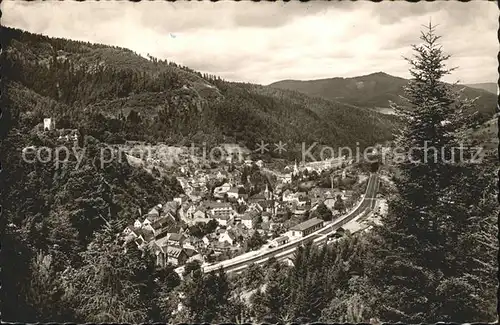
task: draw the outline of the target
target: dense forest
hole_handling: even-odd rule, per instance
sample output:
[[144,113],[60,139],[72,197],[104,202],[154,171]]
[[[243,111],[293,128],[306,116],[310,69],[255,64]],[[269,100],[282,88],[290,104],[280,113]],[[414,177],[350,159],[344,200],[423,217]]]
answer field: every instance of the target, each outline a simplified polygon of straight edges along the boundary
[[[394,166],[401,172],[393,178],[397,190],[390,194],[389,214],[369,233],[350,235],[324,248],[305,246],[298,250],[289,266],[272,259],[264,266],[251,266],[239,276],[219,271],[204,275],[196,263],[186,265],[182,282],[172,267],[156,268],[153,257],[122,241],[115,235],[142,210],[168,200],[182,191],[174,177],[156,178],[123,162],[114,162],[101,169],[98,151],[107,144],[132,139],[175,142],[232,140],[246,142],[268,140],[316,141],[331,145],[373,144],[390,138],[398,126],[397,144],[404,148],[421,147],[424,141],[446,148],[464,140],[460,131],[470,126],[472,101],[465,100],[440,79],[449,72],[444,66],[447,56],[442,53],[432,27],[421,35],[424,46],[415,47],[415,59],[409,62],[413,79],[406,90],[407,105],[414,109],[399,109],[399,117],[391,117],[354,106],[255,85],[232,83],[154,58],[145,59],[125,49],[45,37],[2,27],[2,38],[7,47],[2,53],[2,108],[7,108],[2,117],[0,155],[3,169],[0,178],[2,217],[0,222],[2,277],[2,320],[20,322],[214,322],[367,322],[376,320],[396,322],[479,322],[496,321],[497,264],[497,163],[486,159],[480,164],[417,163],[403,161]],[[83,161],[71,158],[67,164],[28,163],[22,159],[22,149],[31,146],[56,148],[54,137],[35,128],[47,115],[55,118],[60,128],[76,128],[80,131],[79,146],[87,149]],[[422,151],[414,150],[415,157],[421,157]]]

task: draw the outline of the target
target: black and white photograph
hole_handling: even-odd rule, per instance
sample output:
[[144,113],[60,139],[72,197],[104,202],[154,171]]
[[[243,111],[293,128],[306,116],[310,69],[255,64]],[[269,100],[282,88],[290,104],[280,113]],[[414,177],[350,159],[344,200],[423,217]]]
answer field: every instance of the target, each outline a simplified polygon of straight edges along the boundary
[[0,101],[1,321],[12,323],[201,323],[266,324],[355,323],[498,323],[498,225],[499,207],[498,54],[499,7],[495,1],[445,1],[423,2],[389,1],[40,1],[5,0],[1,2]]

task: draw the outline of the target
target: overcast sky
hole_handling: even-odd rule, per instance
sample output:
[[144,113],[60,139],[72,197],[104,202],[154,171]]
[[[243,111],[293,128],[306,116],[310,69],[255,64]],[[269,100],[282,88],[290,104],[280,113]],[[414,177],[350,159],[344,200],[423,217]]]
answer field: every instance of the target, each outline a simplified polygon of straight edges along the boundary
[[421,26],[431,20],[438,25],[437,32],[443,37],[441,42],[445,51],[453,56],[448,65],[460,67],[446,80],[464,83],[497,82],[497,57],[499,49],[497,38],[498,20],[498,8],[495,2],[476,1],[465,3],[454,1],[426,3],[317,2],[311,3],[198,2],[144,2],[136,3],[120,1],[55,2],[41,1],[30,2],[6,0],[1,3],[3,25],[15,27],[41,34],[126,47],[144,55],[148,53],[156,57],[176,62],[202,72],[212,73],[233,81],[245,81],[265,84],[284,79],[311,79],[358,76],[380,71],[406,78],[408,66],[401,56],[411,54],[410,44],[418,43]]

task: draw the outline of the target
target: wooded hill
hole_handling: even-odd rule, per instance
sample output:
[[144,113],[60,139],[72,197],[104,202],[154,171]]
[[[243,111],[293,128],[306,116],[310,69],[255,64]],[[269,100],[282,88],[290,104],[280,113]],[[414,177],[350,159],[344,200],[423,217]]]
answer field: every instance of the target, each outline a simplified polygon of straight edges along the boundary
[[300,94],[257,85],[229,82],[215,76],[200,73],[186,67],[154,58],[145,58],[127,49],[42,36],[6,27],[1,32],[6,46],[3,58],[3,76],[7,82],[7,106],[15,124],[30,128],[41,122],[43,117],[51,116],[55,118],[59,127],[79,128],[82,133],[91,135],[104,142],[118,142],[126,140],[164,141],[173,143],[205,141],[210,144],[219,141],[239,141],[253,149],[256,142],[265,141],[316,142],[334,146],[355,145],[358,141],[362,147],[389,139],[398,119],[348,104],[308,97]]
[[[463,140],[463,133],[452,132],[470,127],[468,116],[457,116],[455,106],[472,107],[468,102],[460,103],[454,93],[438,80],[449,72],[439,68],[446,57],[437,47],[433,29],[429,29],[422,37],[428,46],[416,49],[425,57],[433,56],[410,69],[418,77],[406,94],[413,110],[400,109],[408,115],[406,124],[368,109],[257,85],[232,83],[163,61],[145,59],[125,49],[45,37],[7,28],[2,29],[2,39],[8,46],[2,55],[2,75],[4,83],[2,108],[8,107],[0,126],[0,159],[3,169],[0,175],[2,216],[0,220],[2,273],[2,319],[15,322],[134,323],[146,322],[181,323],[307,322],[319,320],[324,322],[377,323],[381,321],[414,323],[498,321],[497,312],[498,194],[496,161],[486,159],[480,164],[448,163],[444,160],[413,165],[410,159],[396,163],[398,174],[392,177],[388,214],[381,217],[382,224],[361,235],[349,236],[323,249],[299,248],[290,268],[269,259],[263,267],[253,265],[242,274],[230,279],[222,272],[203,274],[198,267],[186,264],[183,283],[171,266],[161,269],[155,268],[153,256],[143,255],[132,243],[125,254],[123,243],[115,235],[151,205],[170,200],[182,190],[174,177],[155,178],[143,170],[113,161],[103,169],[98,158],[102,143],[133,138],[152,141],[164,137],[172,141],[184,141],[198,137],[208,142],[231,137],[244,141],[274,140],[287,135],[292,141],[321,140],[347,145],[354,140],[370,144],[388,136],[395,125],[404,124],[396,144],[402,148],[416,148],[410,158],[422,157],[423,146],[429,139],[432,146],[448,148],[446,158],[455,144]],[[47,115],[55,117],[59,127],[76,127],[82,135],[78,140],[88,153],[80,166],[74,158],[61,168],[39,161],[30,164],[21,159],[21,149],[30,146],[56,148],[57,132],[38,132],[35,127]],[[486,138],[496,131],[492,120],[474,131]],[[241,288],[247,292],[258,288],[245,303],[239,299]]]
[[481,89],[490,92],[495,95],[497,94],[498,84],[496,83],[490,82],[492,83],[480,83],[470,84],[466,84],[467,87],[475,88],[476,89]]
[[[350,78],[333,78],[313,80],[284,80],[275,82],[269,85],[270,87],[297,91],[310,96],[318,97],[354,105],[365,108],[386,108],[390,107],[390,101],[400,105],[405,105],[404,94],[404,87],[408,84],[408,80],[403,78],[392,76],[383,72],[378,72],[367,75]],[[480,87],[474,88],[464,85],[454,85],[456,90],[463,89],[463,96],[472,99],[478,97],[475,108],[481,114],[481,123],[491,117],[495,112],[497,100],[495,85],[495,94]]]

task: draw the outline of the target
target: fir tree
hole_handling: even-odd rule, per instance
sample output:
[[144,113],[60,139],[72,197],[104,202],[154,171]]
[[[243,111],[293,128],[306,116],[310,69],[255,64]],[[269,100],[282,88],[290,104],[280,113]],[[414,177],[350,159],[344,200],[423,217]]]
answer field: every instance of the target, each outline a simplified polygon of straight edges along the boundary
[[[464,278],[468,274],[474,274],[476,267],[469,263],[472,257],[469,252],[475,251],[473,240],[468,241],[468,246],[463,246],[461,232],[477,233],[478,220],[473,218],[479,214],[471,208],[472,194],[481,195],[471,170],[484,170],[485,166],[474,166],[459,160],[453,149],[461,142],[460,134],[472,117],[463,114],[474,102],[461,100],[459,95],[441,79],[453,70],[446,67],[449,55],[444,54],[438,42],[440,37],[435,34],[435,27],[430,24],[420,37],[424,44],[413,46],[415,57],[407,59],[411,66],[410,71],[413,78],[406,89],[406,96],[410,107],[396,107],[397,112],[407,121],[397,139],[397,144],[407,155],[398,157],[397,165],[400,175],[395,181],[399,196],[391,202],[388,216],[383,219],[383,226],[377,227],[376,232],[381,240],[377,244],[384,248],[375,253],[377,262],[371,279],[385,292],[381,309],[382,320],[411,322],[430,321],[486,321],[487,313],[479,310],[475,292],[470,290],[473,286]],[[456,291],[460,292],[460,301],[442,303],[448,298],[444,292],[456,296]],[[465,297],[469,297],[477,308],[473,309],[467,306]],[[492,310],[486,301],[478,299],[487,304],[481,307]],[[465,149],[463,159],[470,156]],[[461,247],[462,251],[458,251],[453,247]]]
[[81,253],[83,264],[80,268],[69,267],[61,276],[66,289],[63,301],[67,301],[68,305],[74,306],[77,320],[95,322],[139,322],[149,320],[153,307],[151,294],[159,290],[153,279],[154,275],[154,260],[148,253],[142,252],[133,244],[129,244],[125,253],[125,247],[115,235],[122,225],[112,222],[104,230],[97,232],[94,240],[88,245],[87,250]]
[[228,280],[223,270],[221,270],[204,275],[201,269],[199,268],[194,270],[189,278],[183,284],[182,290],[185,296],[183,303],[187,309],[189,314],[189,319],[195,322],[218,322],[226,320],[230,314],[231,310],[228,310],[230,289]]

